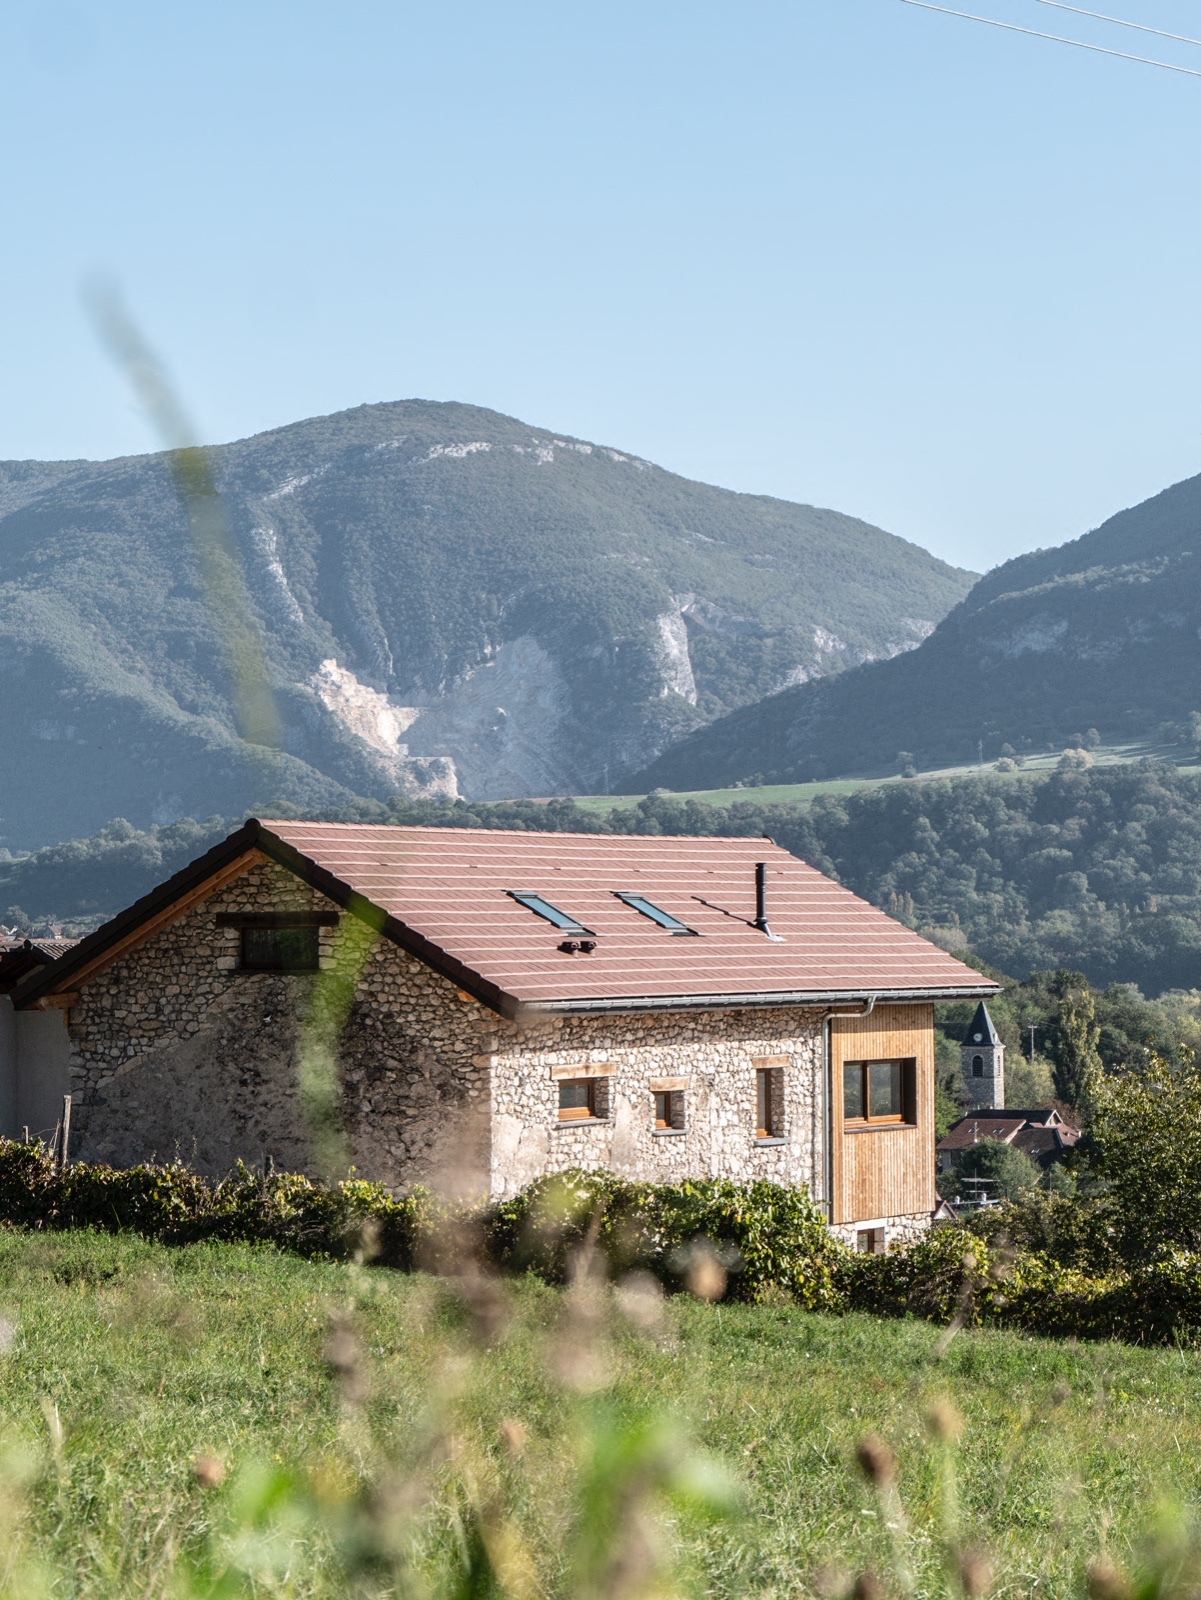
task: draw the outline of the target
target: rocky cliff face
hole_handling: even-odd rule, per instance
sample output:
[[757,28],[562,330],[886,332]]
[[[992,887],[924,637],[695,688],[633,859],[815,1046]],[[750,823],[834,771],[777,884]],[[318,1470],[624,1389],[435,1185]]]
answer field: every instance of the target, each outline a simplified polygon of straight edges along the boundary
[[711,488],[676,477],[624,452],[556,436],[502,415],[465,406],[403,401],[307,421],[211,452],[283,732],[283,751],[265,754],[238,739],[222,635],[163,456],[94,463],[0,463],[0,726],[5,782],[0,799],[0,842],[14,849],[90,832],[115,814],[139,824],[285,802],[312,808],[392,794],[481,798],[603,790],[705,721],[785,685],[914,647],[974,581],[908,543],[840,514]]
[[630,787],[706,788],[758,777],[780,781],[897,770],[901,750],[928,767],[997,758],[1006,743],[1016,750],[1063,748],[1093,727],[1107,740],[1147,738],[1201,710],[1201,476],[1181,483],[1066,545],[1020,557],[987,574],[917,650],[840,675],[801,685],[720,718],[679,742],[634,779]]

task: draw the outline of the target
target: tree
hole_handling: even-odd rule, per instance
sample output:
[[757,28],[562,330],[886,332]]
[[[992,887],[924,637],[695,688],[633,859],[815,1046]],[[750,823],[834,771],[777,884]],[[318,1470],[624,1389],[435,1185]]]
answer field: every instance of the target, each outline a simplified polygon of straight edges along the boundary
[[1082,1107],[1088,1098],[1093,1081],[1101,1074],[1101,1060],[1097,1047],[1101,1029],[1096,1021],[1094,1000],[1090,990],[1085,988],[1068,992],[1060,1001],[1057,1013],[1055,1055],[1052,1073],[1055,1090],[1060,1099],[1074,1107]]
[[1201,1250],[1201,1073],[1195,1057],[1175,1066],[1156,1055],[1146,1068],[1099,1080],[1094,1087],[1090,1137],[1090,1168],[1110,1184],[1121,1247],[1127,1258],[1149,1260],[1174,1250]]
[[958,1178],[977,1178],[990,1180],[991,1187],[987,1192],[994,1198],[1012,1199],[1038,1185],[1040,1173],[1036,1164],[1021,1151],[1000,1139],[985,1138],[963,1151],[956,1159],[955,1173]]

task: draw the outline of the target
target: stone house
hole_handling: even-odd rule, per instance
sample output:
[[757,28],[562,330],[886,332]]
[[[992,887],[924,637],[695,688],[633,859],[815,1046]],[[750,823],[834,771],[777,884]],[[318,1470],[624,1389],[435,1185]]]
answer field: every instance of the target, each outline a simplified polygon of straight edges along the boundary
[[[0,1115],[9,1134],[26,1120],[22,1098],[43,1107],[72,1094],[73,1156],[119,1164],[178,1157],[211,1174],[240,1161],[313,1172],[322,1164],[318,1104],[331,1108],[342,1160],[398,1191],[419,1182],[457,1194],[509,1195],[539,1175],[577,1165],[659,1181],[714,1175],[807,1184],[837,1231],[868,1249],[925,1227],[934,1206],[933,1002],[995,993],[996,985],[767,840],[527,833],[254,820],[57,959],[25,974],[0,1001]],[[38,1057],[24,1061],[20,1029],[3,1023],[40,1018]]]

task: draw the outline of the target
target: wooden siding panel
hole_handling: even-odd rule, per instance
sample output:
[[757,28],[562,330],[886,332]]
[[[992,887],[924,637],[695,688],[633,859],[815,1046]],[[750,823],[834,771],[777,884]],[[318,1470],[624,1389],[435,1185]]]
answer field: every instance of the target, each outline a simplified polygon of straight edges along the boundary
[[[931,1211],[935,1202],[933,1005],[929,1004],[878,1006],[868,1017],[832,1019],[830,1100],[832,1113],[832,1221],[842,1224]],[[916,1123],[847,1132],[843,1123],[842,1072],[845,1061],[913,1058],[916,1062]]]

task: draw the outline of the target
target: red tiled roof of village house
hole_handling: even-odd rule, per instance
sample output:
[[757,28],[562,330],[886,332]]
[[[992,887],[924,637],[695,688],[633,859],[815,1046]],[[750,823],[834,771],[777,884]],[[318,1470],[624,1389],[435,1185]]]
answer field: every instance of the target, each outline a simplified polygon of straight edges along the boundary
[[985,1139],[999,1139],[1009,1143],[1026,1124],[1026,1118],[1022,1114],[1006,1117],[1000,1112],[993,1110],[978,1116],[970,1114],[954,1125],[938,1143],[937,1148],[940,1152],[968,1148]]
[[985,1138],[1000,1139],[1036,1156],[1053,1150],[1072,1148],[1081,1138],[1080,1129],[1066,1123],[1054,1108],[1014,1109],[983,1108],[978,1112],[969,1112],[950,1128],[936,1148],[941,1153],[966,1149]]
[[[569,834],[267,821],[261,827],[521,1005],[781,993],[914,995],[994,992],[996,985],[773,843],[764,839]],[[569,955],[556,948],[568,935],[510,897],[509,890],[536,892],[596,936],[594,953]],[[641,894],[701,935],[694,938],[666,931],[616,897],[615,891]],[[755,927],[755,863],[767,862],[767,918],[777,943]]]

